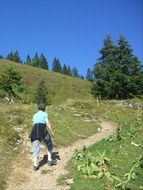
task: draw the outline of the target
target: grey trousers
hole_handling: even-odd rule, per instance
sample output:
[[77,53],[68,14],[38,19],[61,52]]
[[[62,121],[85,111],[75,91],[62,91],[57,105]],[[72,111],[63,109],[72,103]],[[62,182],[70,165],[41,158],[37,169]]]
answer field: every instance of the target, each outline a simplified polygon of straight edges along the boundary
[[[40,145],[42,143],[38,140],[36,140],[32,142],[33,146],[33,159],[35,157],[39,157],[40,151]],[[46,146],[49,152],[52,152],[53,146],[52,140],[50,134],[48,133],[46,137],[43,139],[42,140]]]

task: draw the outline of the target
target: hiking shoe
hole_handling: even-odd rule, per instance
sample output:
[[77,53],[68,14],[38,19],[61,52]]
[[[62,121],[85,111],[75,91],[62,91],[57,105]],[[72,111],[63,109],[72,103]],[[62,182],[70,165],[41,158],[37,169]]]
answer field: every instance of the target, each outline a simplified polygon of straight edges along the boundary
[[33,171],[37,171],[39,168],[38,166],[33,166]]
[[47,161],[47,164],[50,166],[58,164],[57,163],[57,161],[55,160],[51,160],[53,161]]

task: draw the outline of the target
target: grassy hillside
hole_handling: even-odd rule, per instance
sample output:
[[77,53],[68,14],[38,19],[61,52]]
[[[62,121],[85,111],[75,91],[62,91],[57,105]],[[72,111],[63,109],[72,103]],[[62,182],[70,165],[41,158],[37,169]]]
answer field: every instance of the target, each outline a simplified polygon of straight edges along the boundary
[[91,98],[90,92],[91,90],[91,83],[87,81],[57,73],[53,72],[46,71],[46,70],[33,67],[26,65],[24,65],[10,61],[1,59],[0,62],[0,76],[7,68],[11,67],[15,69],[16,71],[20,73],[23,78],[27,88],[27,94],[24,94],[22,98],[25,100],[23,101],[29,101],[33,100],[37,87],[40,81],[43,80],[47,83],[46,84],[48,91],[48,97],[52,102],[53,103],[60,103],[70,98],[79,99],[84,99]]
[[45,81],[48,92],[48,97],[52,102],[53,105],[46,109],[48,109],[50,120],[54,126],[55,134],[55,138],[54,142],[55,146],[63,145],[67,145],[75,141],[76,139],[85,137],[97,131],[97,126],[92,122],[89,123],[84,121],[84,115],[80,118],[75,117],[76,111],[70,109],[70,107],[65,104],[66,100],[69,99],[67,102],[69,103],[70,99],[79,99],[88,100],[92,99],[90,92],[91,87],[91,83],[77,78],[71,77],[57,73],[51,72],[44,70],[6,60],[0,60],[0,75],[7,70],[6,69],[11,67],[21,75],[27,88],[27,92],[22,94],[22,101],[29,104],[22,104],[22,102],[16,102],[12,106],[7,103],[0,103],[0,122],[1,120],[0,129],[0,158],[1,162],[0,171],[0,189],[3,189],[5,187],[7,176],[11,169],[10,162],[13,158],[18,152],[21,146],[20,142],[22,142],[23,136],[27,136],[32,126],[31,120],[32,116],[37,110],[37,106],[31,103],[33,101],[36,90],[38,85],[41,80]]
[[49,97],[52,101],[53,105],[50,105],[47,109],[49,115],[49,119],[53,125],[55,133],[54,144],[56,146],[66,146],[81,138],[85,138],[98,131],[99,127],[99,121],[101,118],[115,121],[120,126],[120,132],[107,139],[102,141],[93,146],[88,150],[96,157],[98,152],[102,153],[105,149],[106,155],[110,160],[105,172],[111,172],[107,174],[116,175],[123,182],[129,177],[130,177],[129,183],[126,184],[126,188],[114,188],[114,182],[106,180],[106,176],[96,179],[95,175],[88,177],[77,171],[77,166],[81,164],[75,160],[71,160],[69,164],[69,175],[63,178],[73,178],[75,182],[71,187],[71,190],[90,190],[94,189],[103,190],[127,189],[134,190],[143,189],[143,177],[142,170],[143,164],[141,163],[139,167],[135,167],[132,172],[131,169],[133,164],[139,157],[142,152],[143,116],[143,110],[130,106],[131,103],[138,103],[143,105],[142,100],[132,100],[126,104],[122,101],[94,101],[90,93],[91,83],[75,78],[66,76],[61,74],[55,73],[5,60],[0,60],[0,76],[7,68],[12,67],[21,74],[27,86],[28,93],[25,97],[29,100],[29,104],[24,104],[21,102],[17,102],[11,105],[7,103],[0,102],[0,158],[1,162],[0,167],[0,189],[4,189],[6,186],[7,177],[11,171],[11,161],[18,153],[22,146],[22,141],[25,136],[27,137],[32,127],[31,119],[33,114],[37,111],[37,106],[30,102],[33,98],[39,81],[45,80],[49,93]]
[[[69,179],[73,178],[74,182],[71,186],[70,190],[96,190],[94,189],[103,190],[136,190],[143,189],[143,142],[142,138],[143,130],[143,109],[133,109],[122,105],[116,102],[111,101],[104,101],[98,106],[94,104],[94,107],[90,109],[91,113],[106,119],[115,121],[118,125],[119,129],[116,134],[106,139],[101,141],[90,147],[87,153],[80,151],[70,161],[68,165],[69,173],[64,179]],[[108,161],[103,160],[107,159]]]

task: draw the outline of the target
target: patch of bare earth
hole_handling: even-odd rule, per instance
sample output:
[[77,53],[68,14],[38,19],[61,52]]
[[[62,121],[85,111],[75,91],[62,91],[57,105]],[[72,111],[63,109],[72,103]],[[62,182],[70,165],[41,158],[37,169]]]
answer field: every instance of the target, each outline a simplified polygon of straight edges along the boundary
[[12,164],[13,166],[13,170],[11,174],[8,179],[7,184],[8,182],[7,190],[64,190],[69,189],[69,185],[62,186],[58,186],[57,183],[57,179],[62,175],[66,174],[68,172],[64,169],[68,161],[71,157],[75,150],[76,149],[80,149],[84,146],[88,147],[105,138],[116,132],[117,126],[115,123],[107,121],[102,121],[100,125],[101,125],[102,129],[97,133],[85,139],[82,139],[77,141],[73,144],[67,147],[63,147],[57,150],[54,149],[54,152],[58,151],[60,158],[60,160],[58,160],[57,165],[51,167],[46,164],[42,164],[44,165],[37,171],[36,172],[32,170],[32,164],[31,153],[29,150],[31,146],[30,142],[25,140],[23,147],[25,147]]

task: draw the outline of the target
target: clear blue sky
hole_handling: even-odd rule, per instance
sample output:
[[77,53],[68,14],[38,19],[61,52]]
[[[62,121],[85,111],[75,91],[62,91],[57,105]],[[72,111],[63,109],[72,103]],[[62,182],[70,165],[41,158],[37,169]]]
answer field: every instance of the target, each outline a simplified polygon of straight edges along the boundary
[[59,58],[62,64],[70,65],[72,69],[74,66],[79,70],[79,74],[86,75],[87,68],[92,69],[94,64],[99,56],[99,49],[103,47],[103,41],[107,33],[110,34],[114,42],[116,42],[120,34],[123,34],[133,49],[136,56],[143,62],[143,0],[0,0],[0,55],[6,56],[11,50],[13,51],[18,50],[22,60],[25,61],[28,52],[32,58],[37,51],[39,55],[43,52],[48,61],[50,68],[54,57]]

